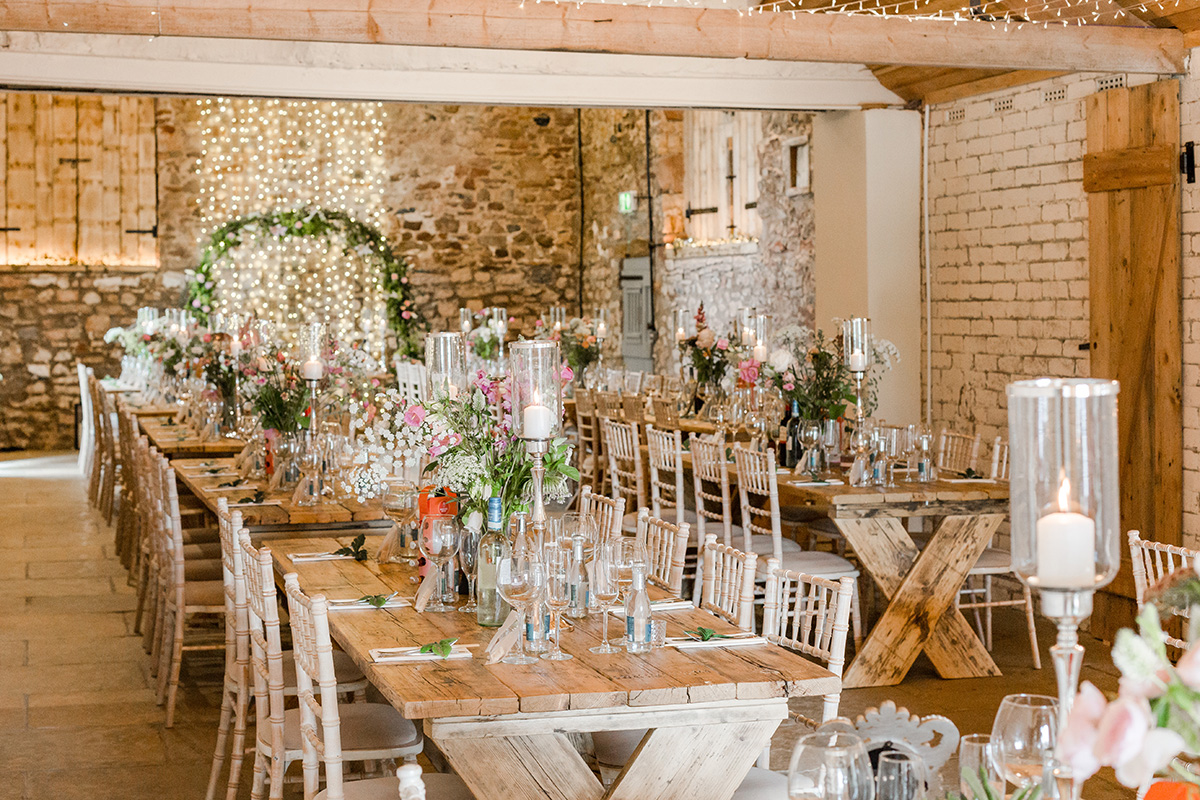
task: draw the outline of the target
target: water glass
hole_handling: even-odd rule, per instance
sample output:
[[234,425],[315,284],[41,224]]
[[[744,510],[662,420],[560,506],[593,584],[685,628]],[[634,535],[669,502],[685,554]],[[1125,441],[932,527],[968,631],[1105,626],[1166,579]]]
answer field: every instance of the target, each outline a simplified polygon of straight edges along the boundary
[[1041,783],[1044,769],[1052,757],[1056,746],[1058,705],[1054,697],[1026,694],[1017,694],[1004,697],[994,721],[991,737],[994,758],[1002,776],[1020,789]]
[[603,618],[603,644],[590,648],[590,652],[601,654],[610,654],[624,651],[610,643],[608,636],[609,607],[616,601],[619,595],[618,572],[618,554],[614,552],[620,546],[618,541],[597,542],[593,564],[590,589],[598,604]]
[[[545,588],[545,568],[528,549],[516,549],[506,541],[501,543],[501,556],[497,565],[497,589],[503,599],[524,617],[540,602]],[[516,665],[527,665],[537,663],[537,658],[526,654],[524,647],[524,634],[518,636],[518,651],[503,658],[504,663]]]
[[[456,516],[448,516],[429,515],[422,520],[418,542],[421,553],[432,563],[439,576],[439,583],[445,579],[445,567],[457,554],[461,545],[460,524]],[[430,612],[443,612],[452,610],[441,601],[446,589],[440,585],[426,610]]]
[[569,573],[573,556],[571,550],[565,549],[557,542],[547,542],[543,550],[546,572],[546,580],[545,603],[553,615],[554,631],[551,649],[541,655],[542,659],[554,661],[572,660],[573,656],[561,650],[561,616],[570,603]]
[[970,734],[961,737],[959,747],[960,788],[964,797],[973,797],[978,794],[966,777],[970,775],[979,782],[979,788],[989,787],[996,796],[1004,796],[1005,782],[998,769],[994,755],[994,748],[989,734]]
[[476,598],[475,586],[478,573],[479,545],[482,535],[482,530],[478,528],[468,528],[463,531],[462,542],[458,556],[458,564],[468,581],[468,596],[467,603],[459,607],[459,612],[470,613],[475,613],[478,609]]
[[880,754],[877,781],[878,787],[877,796],[878,800],[923,800],[924,792],[923,765],[914,757],[898,751],[891,751]]
[[788,800],[874,800],[875,781],[867,751],[861,737],[849,732],[816,732],[801,737],[794,747],[788,773]]

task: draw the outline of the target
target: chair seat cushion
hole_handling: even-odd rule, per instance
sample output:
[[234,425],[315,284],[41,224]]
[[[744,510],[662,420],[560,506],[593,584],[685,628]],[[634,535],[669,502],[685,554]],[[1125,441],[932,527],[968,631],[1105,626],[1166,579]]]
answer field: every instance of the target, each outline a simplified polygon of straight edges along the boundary
[[[339,686],[365,682],[365,677],[357,665],[344,651],[334,650],[332,655],[335,673]],[[285,652],[283,662],[283,675],[285,690],[285,694],[294,694],[297,686],[297,681],[295,660],[291,653]]]
[[[345,800],[396,800],[398,796],[398,778],[391,777],[343,782],[343,789]],[[422,777],[428,800],[475,800],[473,795],[457,775],[437,773],[424,773]],[[326,800],[326,789],[315,795],[315,800]]]
[[[624,516],[622,520],[622,528],[625,533],[636,534],[638,514],[635,512]],[[691,539],[696,540],[697,519],[695,510],[685,509],[684,520],[691,528]],[[676,524],[676,510],[672,508],[663,508],[664,520],[672,524]],[[711,530],[717,530],[721,527],[719,523],[707,522],[708,526],[716,526]]]
[[733,795],[731,800],[775,800],[788,797],[788,778],[783,774],[753,766]]
[[186,580],[184,587],[184,600],[186,606],[224,606],[224,585],[222,580]]
[[647,733],[647,729],[593,732],[592,736],[595,756],[598,763],[610,767],[623,767],[628,761]]
[[[353,703],[338,705],[343,754],[349,761],[356,758],[355,753],[380,753],[388,751],[404,751],[415,747],[419,753],[422,742],[421,734],[412,722],[404,718],[392,706],[380,703]],[[286,750],[294,752],[302,750],[299,708],[286,710],[284,720],[284,746]],[[264,725],[258,732],[259,740],[269,745],[270,726]]]
[[[832,553],[812,551],[803,551],[796,553],[785,553],[780,566],[784,569],[830,579],[838,579],[842,577],[857,577],[859,572],[852,563],[842,557]],[[757,568],[759,580],[765,579],[766,571],[766,559],[759,559]]]
[[193,560],[187,559],[185,554],[184,568],[185,572],[185,578],[189,583],[195,581],[210,581],[221,582],[223,575],[222,562],[218,559],[211,559]]
[[1002,574],[1012,571],[1012,558],[1009,552],[993,548],[987,548],[981,555],[974,568],[970,570],[969,575]]
[[[772,557],[774,552],[773,536],[766,534],[753,534],[751,542],[751,551],[764,558]],[[785,558],[788,554],[803,552],[803,548],[795,541],[786,537],[781,537],[781,549]],[[735,548],[740,549],[744,548],[744,539],[736,534],[733,540]]]

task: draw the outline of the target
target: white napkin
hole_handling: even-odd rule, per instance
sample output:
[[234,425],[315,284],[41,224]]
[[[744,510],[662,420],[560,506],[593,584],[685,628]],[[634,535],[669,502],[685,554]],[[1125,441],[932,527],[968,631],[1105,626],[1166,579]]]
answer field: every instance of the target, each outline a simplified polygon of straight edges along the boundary
[[191,473],[192,477],[211,478],[237,478],[241,476],[236,472],[228,472],[224,471],[213,473],[206,471],[198,473]]
[[377,664],[399,664],[404,663],[438,661],[469,658],[473,657],[471,652],[465,645],[453,645],[451,652],[447,659],[443,659],[438,653],[420,653],[420,646],[372,649],[368,652],[373,662]]
[[437,570],[431,570],[425,577],[418,589],[414,602],[415,610],[422,613],[438,587],[439,582]]
[[[263,501],[257,502],[252,501],[240,502],[232,502],[228,503],[228,508],[234,508],[254,506],[265,506],[270,505],[281,506],[282,502],[277,499],[264,499]],[[246,486],[241,488],[245,490]]]
[[286,467],[286,463],[277,462],[273,473],[270,478],[268,486],[268,491],[276,491],[279,487],[282,481],[283,475]]
[[733,638],[714,638],[707,641],[702,641],[688,638],[680,639],[668,639],[664,644],[681,649],[703,649],[725,647],[736,647],[769,644],[764,637],[755,637]]
[[[680,610],[695,610],[696,606],[691,601],[685,600],[665,600],[661,601],[651,601],[651,608],[652,612],[666,612]],[[608,613],[619,614],[624,614],[624,605],[615,605],[608,608]]]
[[299,553],[289,556],[290,560],[294,563],[339,560],[353,560],[353,556],[349,555],[336,554],[332,552],[315,552],[313,553]]
[[996,483],[996,479],[982,478],[960,478],[956,479],[945,479],[945,482],[954,484],[975,483]]
[[787,481],[786,483],[791,486],[824,486],[843,485],[843,481],[839,479],[830,479],[832,480],[820,481]]
[[381,607],[372,605],[364,601],[358,599],[340,600],[327,600],[327,606],[331,610],[387,609],[408,607],[412,604],[409,601],[400,597],[394,597],[390,599]]
[[492,638],[485,649],[486,664],[493,664],[502,660],[516,644],[520,636],[524,635],[521,623],[523,615],[514,611],[509,613],[505,621]]

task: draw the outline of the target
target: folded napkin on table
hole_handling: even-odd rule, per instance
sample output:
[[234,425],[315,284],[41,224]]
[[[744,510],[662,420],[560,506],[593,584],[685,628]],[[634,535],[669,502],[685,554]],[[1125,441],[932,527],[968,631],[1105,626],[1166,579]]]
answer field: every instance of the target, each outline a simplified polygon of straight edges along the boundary
[[521,620],[523,615],[514,612],[509,614],[505,621],[492,638],[485,649],[486,664],[493,664],[502,660],[517,643],[519,637],[523,635]]
[[[261,501],[248,500],[243,502],[241,501],[228,502],[228,507],[232,509],[241,507],[273,505],[278,506],[282,505],[281,501],[277,499],[265,499]],[[244,491],[247,487],[240,487]]]
[[379,664],[395,664],[413,662],[425,662],[457,659],[472,658],[472,653],[465,645],[454,645],[449,656],[445,660],[438,653],[420,653],[420,646],[371,649],[369,653],[374,663]]
[[831,480],[803,481],[786,481],[787,485],[794,486],[822,486],[843,485],[843,481],[839,479],[833,479]]
[[[696,606],[690,600],[660,600],[650,602],[652,611],[657,612],[664,612],[680,610],[695,610]],[[615,605],[608,608],[608,613],[620,614],[624,613],[624,605]]]
[[755,636],[740,638],[715,638],[705,641],[688,638],[668,638],[664,644],[679,649],[701,649],[725,647],[734,647],[769,644],[767,640],[762,637]]
[[436,570],[432,570],[426,576],[422,582],[417,592],[414,602],[415,610],[422,613],[438,587],[438,575]]
[[398,597],[392,597],[382,606],[376,606],[360,599],[327,600],[327,605],[330,610],[386,609],[407,607],[411,605],[410,601],[404,598]]
[[958,484],[963,483],[996,483],[996,479],[984,478],[952,478],[943,480],[948,483]]
[[288,556],[293,563],[300,562],[325,561],[338,560],[353,560],[353,556],[349,555],[338,554],[331,552],[316,552],[312,553],[298,553]]

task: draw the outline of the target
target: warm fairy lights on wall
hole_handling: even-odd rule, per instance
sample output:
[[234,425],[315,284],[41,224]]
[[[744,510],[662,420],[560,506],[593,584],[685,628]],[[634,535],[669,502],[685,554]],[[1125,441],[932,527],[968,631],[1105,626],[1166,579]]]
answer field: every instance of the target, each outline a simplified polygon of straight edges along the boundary
[[[305,205],[343,211],[370,225],[377,225],[383,208],[383,110],[381,104],[219,98],[198,100],[203,125],[202,150],[197,165],[203,244],[220,225],[246,214],[272,212]],[[314,319],[324,321],[339,339],[367,338],[376,352],[384,336],[384,301],[379,289],[379,276],[357,256],[344,254],[341,242],[312,238],[279,239],[274,234],[243,241],[216,268],[216,312],[249,311],[274,322],[291,339],[301,323]]]

